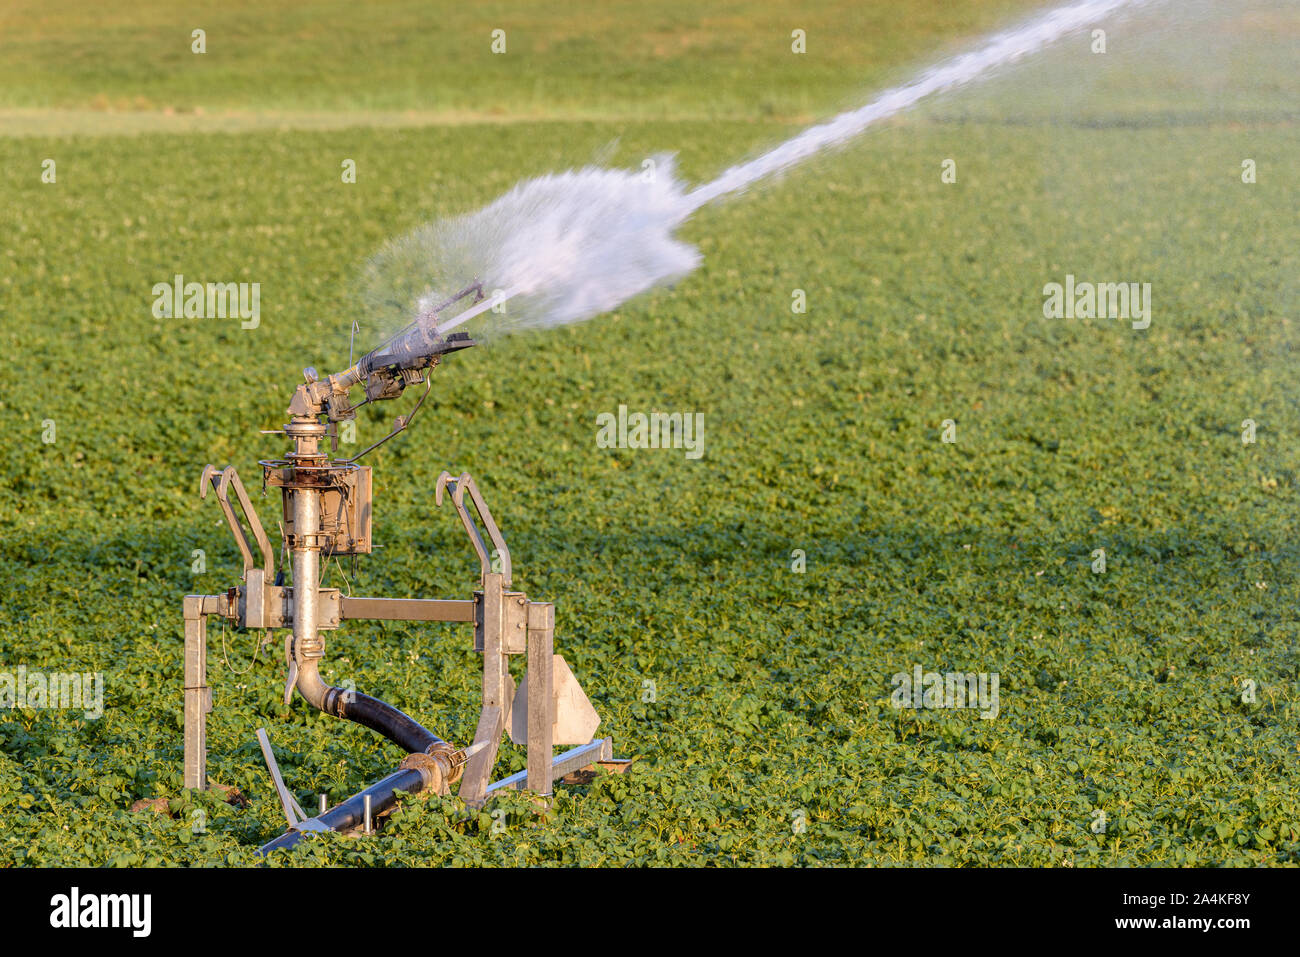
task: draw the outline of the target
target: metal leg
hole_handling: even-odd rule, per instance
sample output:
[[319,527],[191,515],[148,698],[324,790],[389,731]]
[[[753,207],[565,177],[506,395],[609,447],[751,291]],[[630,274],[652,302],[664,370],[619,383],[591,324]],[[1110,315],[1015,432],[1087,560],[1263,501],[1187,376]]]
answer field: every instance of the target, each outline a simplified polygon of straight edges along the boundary
[[483,575],[481,636],[483,657],[482,708],[474,742],[475,746],[487,744],[468,760],[458,794],[470,806],[483,803],[492,768],[495,764],[501,739],[511,704],[512,690],[508,666],[508,658],[503,647],[504,615],[504,580],[502,574],[488,572]]
[[555,706],[553,688],[553,670],[554,605],[534,602],[528,605],[527,618],[527,773],[528,789],[540,795],[552,794],[552,770],[553,730],[555,719]]
[[187,596],[184,601],[185,660],[184,669],[184,788],[206,790],[206,715],[211,709],[210,690],[206,683],[206,616],[203,612],[203,596]]
[[504,731],[504,713],[500,707],[488,706],[483,708],[475,735],[474,746],[487,745],[470,757],[466,765],[458,793],[460,798],[470,807],[479,806],[484,802],[492,769],[495,764],[502,735]]

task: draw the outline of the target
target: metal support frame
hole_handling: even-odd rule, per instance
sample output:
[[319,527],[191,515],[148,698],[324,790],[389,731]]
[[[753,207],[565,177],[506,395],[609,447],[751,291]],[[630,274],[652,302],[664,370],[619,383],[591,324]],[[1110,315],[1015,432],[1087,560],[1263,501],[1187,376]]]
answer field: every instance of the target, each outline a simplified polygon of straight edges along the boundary
[[[472,600],[412,599],[343,596],[330,589],[318,589],[328,611],[320,617],[318,628],[334,628],[344,620],[435,621],[474,625],[474,648],[483,655],[482,707],[458,794],[469,806],[480,806],[491,792],[504,788],[525,788],[543,796],[551,794],[553,781],[575,769],[612,757],[612,739],[601,738],[554,757],[553,749],[556,708],[554,682],[554,604],[529,601],[523,593],[510,590],[512,571],[508,548],[469,473],[453,478],[446,471],[438,478],[436,501],[439,505],[447,488],[481,565],[481,587]],[[243,558],[245,585],[220,595],[190,595],[184,601],[185,645],[184,706],[184,787],[206,789],[206,717],[213,707],[207,680],[206,619],[215,616],[245,627],[292,627],[294,612],[285,587],[273,585],[272,554],[261,525],[232,466],[221,472],[207,466],[200,487],[213,486]],[[489,785],[503,737],[510,728],[515,689],[509,668],[510,655],[527,655],[526,770]],[[291,827],[313,827],[282,782],[264,730],[258,736]],[[237,520],[227,494],[232,486],[252,532],[251,540]],[[485,541],[465,501],[466,493],[489,537]],[[263,568],[256,568],[253,545],[263,554]]]
[[[613,761],[612,737],[596,738],[589,744],[580,746],[555,756],[550,766],[549,773],[552,782],[595,763]],[[502,789],[535,790],[530,779],[530,770],[526,769],[502,779],[490,785],[487,790],[489,794]]]
[[[215,616],[241,625],[241,610],[248,605],[239,593],[245,589],[237,589],[233,600],[229,594],[186,596],[183,605],[185,652],[184,687],[184,788],[206,789],[206,715],[213,710],[211,689],[207,684],[207,619]],[[475,618],[475,600],[397,599],[342,596],[339,600],[341,620],[436,621],[473,624]],[[273,619],[275,627],[289,627],[292,615]],[[275,586],[268,586],[268,590],[276,592]]]

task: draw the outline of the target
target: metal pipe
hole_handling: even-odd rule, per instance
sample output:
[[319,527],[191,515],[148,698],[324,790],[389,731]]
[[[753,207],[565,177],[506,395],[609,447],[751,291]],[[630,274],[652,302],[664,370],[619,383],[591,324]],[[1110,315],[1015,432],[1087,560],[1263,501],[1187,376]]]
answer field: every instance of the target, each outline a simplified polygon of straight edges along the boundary
[[[324,655],[324,641],[319,629],[319,588],[321,540],[320,491],[310,487],[299,487],[292,491],[293,537],[291,543],[293,582],[293,655],[297,668],[296,687],[304,699],[318,710],[359,723],[382,734],[407,752],[427,752],[435,746],[446,746],[445,742],[398,709],[370,696],[331,686],[320,676],[319,665]],[[312,462],[321,458],[316,445],[325,429],[314,419],[296,417],[285,429],[295,440],[295,461]]]
[[326,694],[329,688],[319,677],[318,662],[325,652],[318,628],[320,501],[318,491],[308,488],[298,488],[292,492],[293,540],[291,544],[293,587],[293,612],[292,629],[294,658],[298,666],[297,689],[309,703],[320,710],[326,710]]
[[328,685],[319,674],[319,663],[324,654],[324,643],[318,627],[319,601],[318,587],[320,552],[318,541],[320,514],[319,493],[312,489],[300,488],[293,492],[294,539],[292,546],[293,590],[293,638],[294,656],[297,667],[297,689],[305,700],[318,710],[354,721],[382,734],[407,752],[427,752],[431,746],[446,743],[397,708],[369,696]]
[[[511,289],[506,294],[484,300],[481,283],[475,282],[424,312],[417,319],[380,346],[365,355],[353,366],[338,377],[339,384],[346,388],[365,378],[377,368],[393,364],[404,365],[434,354],[443,341],[441,333],[492,307],[515,293],[518,289]],[[444,328],[439,328],[439,312],[467,297],[474,292],[476,306],[466,310],[446,324]]]

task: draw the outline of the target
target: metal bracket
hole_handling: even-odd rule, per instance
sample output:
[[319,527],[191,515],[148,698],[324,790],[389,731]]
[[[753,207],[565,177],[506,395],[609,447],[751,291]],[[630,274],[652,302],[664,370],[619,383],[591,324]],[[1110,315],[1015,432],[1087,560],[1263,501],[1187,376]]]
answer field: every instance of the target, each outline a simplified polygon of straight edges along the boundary
[[478,528],[464,503],[465,491],[469,492],[472,502],[486,530],[495,549],[501,555],[501,572],[504,585],[511,585],[512,567],[509,549],[473,479],[467,471],[454,479],[449,471],[444,470],[439,476],[435,488],[435,505],[441,507],[445,490],[449,485],[452,490],[452,500],[481,563],[482,576],[493,572],[490,555]]
[[274,555],[270,542],[233,465],[219,471],[210,464],[204,468],[200,481],[199,496],[205,500],[209,484],[216,490],[218,502],[226,518],[241,554],[243,562],[243,577],[247,582],[249,572],[255,569],[255,562],[249,537],[242,524],[237,518],[229,498],[229,492],[232,485],[262,558],[264,583],[269,583],[273,579]]

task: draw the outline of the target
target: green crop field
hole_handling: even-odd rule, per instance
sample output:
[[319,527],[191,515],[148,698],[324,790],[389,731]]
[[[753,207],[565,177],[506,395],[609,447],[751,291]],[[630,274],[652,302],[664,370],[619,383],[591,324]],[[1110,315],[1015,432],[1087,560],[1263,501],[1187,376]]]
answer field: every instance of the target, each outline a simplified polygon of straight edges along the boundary
[[[513,335],[447,359],[412,430],[374,453],[376,553],[327,572],[325,584],[368,596],[469,598],[478,568],[452,509],[433,507],[441,470],[473,473],[512,549],[516,586],[556,605],[556,641],[632,770],[557,790],[544,816],[520,791],[469,815],[455,797],[407,800],[377,838],[313,838],[272,863],[356,865],[1279,865],[1300,863],[1300,416],[1292,346],[1300,340],[1297,78],[1281,48],[1300,36],[1295,13],[1232,16],[1207,52],[1174,37],[1175,56],[1124,54],[1162,41],[1113,25],[1108,54],[1089,53],[1087,36],[990,84],[894,119],[842,150],[693,217],[681,234],[705,255],[696,273],[583,324]],[[432,219],[479,208],[521,179],[594,161],[630,169],[667,150],[694,184],[1041,6],[1026,2],[650,3],[429,5],[286,2],[202,4],[179,14],[152,0],[119,11],[85,0],[21,0],[0,12],[0,424],[0,673],[103,674],[103,716],[49,707],[0,708],[0,861],[7,865],[247,865],[285,823],[253,732],[265,726],[302,806],[344,799],[390,771],[403,755],[371,731],[283,700],[283,636],[209,628],[209,779],[243,792],[246,807],[182,788],[182,597],[237,585],[240,559],[215,502],[197,497],[203,465],[237,465],[274,539],[280,499],[261,495],[256,461],[284,454],[284,410],[304,366],[343,368],[353,318],[364,350],[379,336],[358,305],[357,275],[384,241]],[[458,744],[474,738],[481,665],[464,626],[352,623],[328,634],[323,676],[385,699]],[[596,447],[596,417],[619,409],[702,412],[705,454]],[[1151,323],[1043,317],[1045,283],[1084,280],[1151,283]],[[261,320],[155,318],[152,286],[185,278],[261,283]],[[997,712],[893,705],[894,675],[922,670],[997,675]],[[358,441],[381,437],[404,401],[361,411]],[[523,768],[523,749],[506,744],[497,775]],[[794,28],[807,30],[808,53],[790,52]],[[208,53],[191,53],[191,30],[202,28]],[[130,810],[161,797],[168,813]]]

